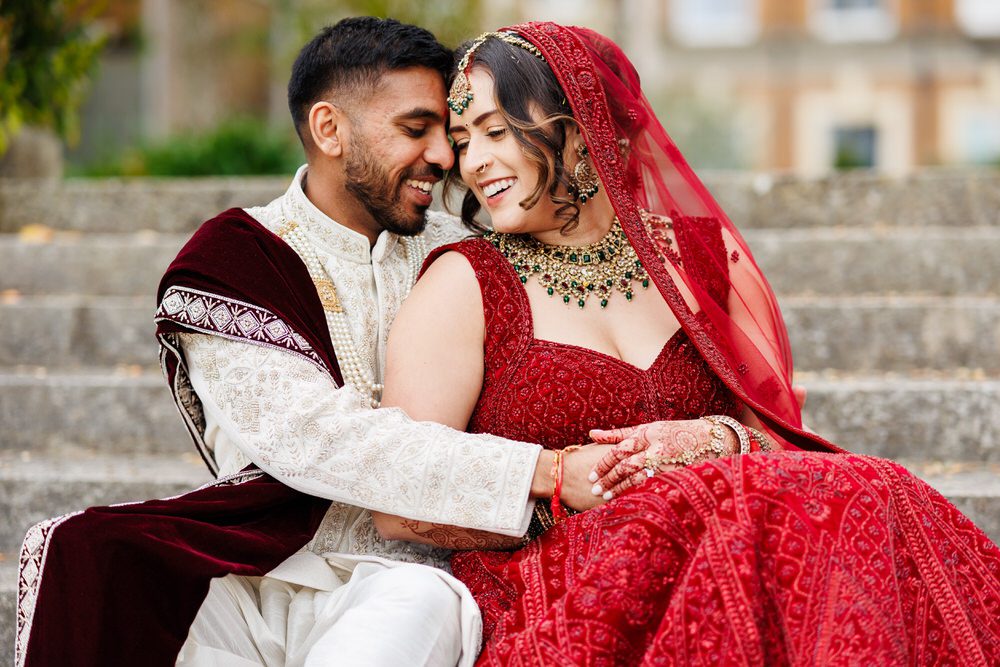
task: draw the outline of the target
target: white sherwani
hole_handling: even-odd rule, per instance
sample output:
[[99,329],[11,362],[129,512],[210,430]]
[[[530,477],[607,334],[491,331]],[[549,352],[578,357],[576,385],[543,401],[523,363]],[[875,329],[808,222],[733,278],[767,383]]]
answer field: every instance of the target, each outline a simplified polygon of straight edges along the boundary
[[[470,435],[436,424],[411,422],[400,409],[370,409],[367,398],[351,386],[337,387],[328,374],[294,353],[210,334],[179,334],[186,371],[204,413],[204,440],[219,465],[219,476],[239,471],[251,462],[289,487],[334,501],[314,538],[305,549],[262,578],[230,576],[215,580],[178,660],[179,665],[455,664],[472,664],[478,652],[481,626],[478,610],[466,588],[448,573],[446,550],[380,538],[369,513],[372,509],[423,520],[521,536],[527,528],[533,506],[528,493],[540,447],[485,435]],[[287,220],[298,223],[336,289],[349,321],[356,352],[380,382],[389,328],[410,286],[411,267],[425,257],[406,257],[418,244],[429,250],[466,235],[454,217],[431,212],[423,244],[408,243],[385,231],[371,248],[367,238],[336,223],[311,204],[302,191],[303,166],[285,194],[266,206],[246,211],[275,234]]]

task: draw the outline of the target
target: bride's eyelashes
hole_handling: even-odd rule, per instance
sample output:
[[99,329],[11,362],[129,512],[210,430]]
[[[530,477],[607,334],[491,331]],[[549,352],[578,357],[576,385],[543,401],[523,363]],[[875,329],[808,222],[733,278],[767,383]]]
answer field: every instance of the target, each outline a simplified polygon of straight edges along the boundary
[[[498,141],[504,138],[507,134],[509,130],[507,127],[496,127],[489,129],[485,132],[486,136],[495,141]],[[459,155],[463,154],[467,148],[470,140],[465,138],[453,141],[453,148]]]

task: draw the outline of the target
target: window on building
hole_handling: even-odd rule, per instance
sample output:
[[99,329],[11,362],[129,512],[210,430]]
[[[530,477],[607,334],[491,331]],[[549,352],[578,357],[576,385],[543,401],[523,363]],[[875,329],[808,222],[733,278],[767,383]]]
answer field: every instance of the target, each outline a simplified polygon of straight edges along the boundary
[[835,42],[873,41],[885,41],[894,37],[898,29],[895,0],[812,0],[812,10],[810,22],[814,32],[824,40]]
[[671,0],[669,13],[670,29],[673,36],[680,43],[691,46],[711,47],[724,46],[739,46],[752,43],[757,39],[760,29],[758,17],[758,0]]
[[995,108],[981,107],[966,110],[962,115],[963,121],[959,138],[960,162],[968,164],[1000,164],[1000,116]]
[[839,169],[870,168],[876,167],[877,131],[873,126],[849,126],[834,128],[834,168]]
[[1000,0],[956,0],[955,8],[956,16],[959,24],[965,32],[974,37],[1000,37]]

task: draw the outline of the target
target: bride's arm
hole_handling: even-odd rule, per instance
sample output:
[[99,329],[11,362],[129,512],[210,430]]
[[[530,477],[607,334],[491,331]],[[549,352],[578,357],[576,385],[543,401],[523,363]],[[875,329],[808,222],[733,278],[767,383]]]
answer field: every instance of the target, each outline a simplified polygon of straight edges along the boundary
[[[484,313],[479,285],[471,265],[461,253],[449,252],[438,258],[425,272],[401,307],[391,329],[388,346],[382,407],[401,407],[413,420],[437,422],[464,431],[479,397],[483,380],[483,348],[485,333]],[[376,527],[384,538],[409,540],[454,549],[515,547],[521,538],[441,524],[409,520],[395,515],[373,512]],[[552,452],[544,451],[540,454],[531,489],[532,497],[544,497],[550,493]]]

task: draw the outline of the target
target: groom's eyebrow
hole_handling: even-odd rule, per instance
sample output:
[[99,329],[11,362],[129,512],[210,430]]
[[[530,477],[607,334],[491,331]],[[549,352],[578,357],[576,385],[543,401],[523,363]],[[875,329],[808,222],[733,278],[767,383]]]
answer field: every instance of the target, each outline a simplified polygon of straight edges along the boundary
[[441,113],[429,108],[418,107],[402,113],[396,116],[396,121],[419,120],[426,120],[438,122],[443,122],[443,117]]

